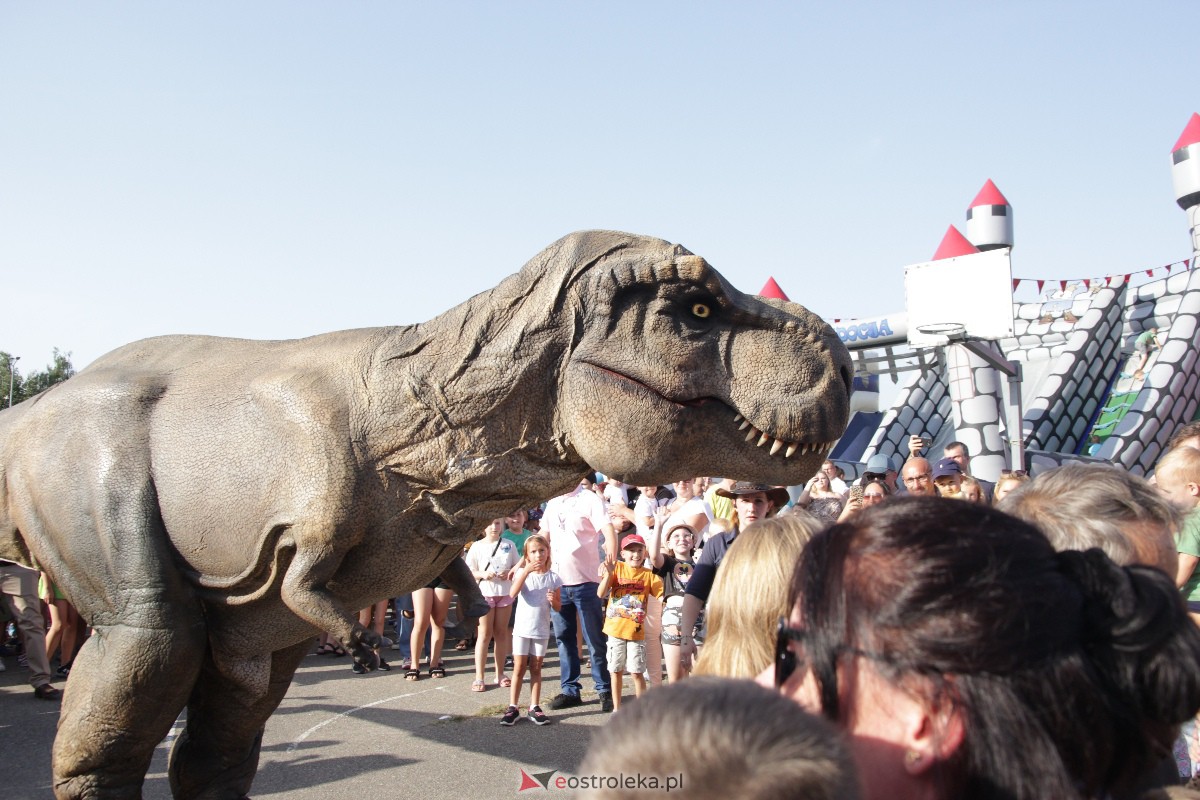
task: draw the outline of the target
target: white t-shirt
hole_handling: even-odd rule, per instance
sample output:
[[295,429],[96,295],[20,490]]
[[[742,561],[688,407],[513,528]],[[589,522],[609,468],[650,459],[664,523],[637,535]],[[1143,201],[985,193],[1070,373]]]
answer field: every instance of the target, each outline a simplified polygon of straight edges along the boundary
[[703,497],[695,496],[687,501],[669,517],[663,528],[664,532],[678,522],[685,522],[697,514],[702,512],[708,520],[702,527],[695,531],[697,541],[701,541],[706,533],[708,525],[713,519],[713,514],[707,502]]
[[[648,497],[643,493],[637,499],[634,506],[634,516],[635,526],[638,534],[646,538],[652,533],[655,510],[660,507],[667,506],[673,498],[666,496]],[[650,525],[643,524],[646,518],[650,518]]]
[[514,622],[513,635],[538,640],[547,640],[551,633],[551,607],[546,596],[547,590],[561,588],[563,583],[560,577],[552,570],[545,573],[531,572],[527,575],[519,593],[513,618]]
[[[499,543],[484,538],[473,543],[468,552],[465,559],[472,572],[489,572],[506,573],[514,567],[520,560],[514,543],[507,539],[501,538]],[[481,593],[486,597],[507,596],[511,588],[512,580],[480,580],[479,585]]]
[[604,489],[604,500],[610,505],[614,505],[618,504],[628,507],[628,490],[624,485],[614,482],[609,482]]

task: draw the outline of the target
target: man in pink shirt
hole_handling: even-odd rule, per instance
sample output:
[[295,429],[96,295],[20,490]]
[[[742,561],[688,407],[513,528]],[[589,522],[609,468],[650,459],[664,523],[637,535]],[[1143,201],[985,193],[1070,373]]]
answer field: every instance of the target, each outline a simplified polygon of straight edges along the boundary
[[592,675],[604,712],[613,710],[606,653],[607,639],[603,632],[603,611],[597,592],[601,571],[601,536],[603,536],[604,560],[615,564],[617,550],[616,537],[603,501],[596,493],[581,485],[572,492],[548,501],[542,519],[542,531],[548,534],[551,546],[552,570],[562,578],[561,608],[552,615],[559,656],[561,693],[551,701],[551,709],[562,709],[581,705],[580,658],[577,642],[577,625],[581,620],[590,655]]

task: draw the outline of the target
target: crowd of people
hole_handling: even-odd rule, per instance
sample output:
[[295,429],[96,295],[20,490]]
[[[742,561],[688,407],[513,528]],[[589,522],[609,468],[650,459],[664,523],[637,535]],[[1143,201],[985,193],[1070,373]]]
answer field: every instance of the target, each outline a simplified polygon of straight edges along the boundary
[[[922,436],[911,437],[907,461],[876,455],[852,482],[829,460],[806,485],[792,489],[723,478],[696,478],[665,486],[626,486],[597,474],[537,509],[493,520],[462,555],[489,607],[457,646],[474,650],[474,692],[495,685],[509,694],[500,724],[516,725],[527,680],[526,718],[538,726],[584,702],[583,672],[588,670],[601,711],[616,714],[593,741],[584,765],[590,771],[677,773],[692,797],[1035,798],[1119,798],[1183,796],[1200,781],[1200,569],[1200,422],[1175,435],[1148,481],[1106,464],[1073,464],[1041,473],[1003,472],[995,484],[972,475],[968,448],[954,441],[935,458]],[[18,628],[36,697],[55,699],[50,660],[58,648],[64,677],[84,627],[64,599],[29,570],[0,561],[0,586]],[[442,656],[453,592],[437,580],[395,602],[396,644],[407,680],[446,676]],[[544,666],[553,637],[558,660],[558,687],[543,707]],[[363,609],[360,622],[382,634],[387,603]],[[584,797],[626,797],[624,790],[598,787]],[[324,640],[317,652],[344,655],[340,643]],[[723,754],[718,764],[703,756],[706,741]]]
[[[625,487],[599,477],[546,504],[536,545],[549,551],[549,573],[565,572],[561,586],[538,598],[550,617],[561,660],[560,689],[551,710],[581,704],[577,630],[583,629],[602,711],[619,711],[593,742],[583,766],[586,772],[679,774],[692,797],[1037,798],[1115,798],[1192,796],[1200,766],[1200,627],[1200,422],[1177,434],[1149,481],[1105,464],[1072,464],[1031,477],[1020,471],[1004,472],[994,484],[972,475],[968,448],[954,441],[935,459],[922,437],[912,437],[907,461],[873,456],[861,477],[849,483],[831,461],[793,496],[783,488],[725,479],[683,481],[671,487]],[[725,756],[717,769],[678,733],[690,723]],[[626,789],[597,787],[584,797],[632,797]],[[514,690],[502,723],[519,720],[519,691]],[[626,708],[619,699],[625,675],[638,699]],[[527,715],[541,725],[546,719],[535,694]]]

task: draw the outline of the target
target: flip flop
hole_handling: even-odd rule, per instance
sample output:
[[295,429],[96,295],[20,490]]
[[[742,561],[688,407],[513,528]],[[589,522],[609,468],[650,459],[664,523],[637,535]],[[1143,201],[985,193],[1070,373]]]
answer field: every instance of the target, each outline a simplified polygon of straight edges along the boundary
[[431,678],[446,678],[446,673],[444,668],[440,663],[439,665],[430,667],[429,672]]
[[333,655],[335,652],[335,648],[327,642],[322,644],[316,649],[315,654],[323,656]]
[[420,669],[416,666],[405,671],[405,680],[411,681],[415,681],[419,680],[420,676]]
[[507,688],[511,687],[512,683],[511,678],[506,674],[502,674],[498,681],[498,684],[500,687]]
[[485,692],[485,683],[481,680],[473,680],[471,687],[471,691],[476,692]]

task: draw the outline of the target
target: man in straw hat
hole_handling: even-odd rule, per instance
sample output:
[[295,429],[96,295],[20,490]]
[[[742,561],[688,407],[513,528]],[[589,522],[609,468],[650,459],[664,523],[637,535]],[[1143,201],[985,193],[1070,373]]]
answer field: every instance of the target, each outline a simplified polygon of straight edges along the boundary
[[719,488],[716,495],[733,499],[738,526],[731,531],[710,536],[687,584],[681,611],[680,629],[682,633],[680,644],[681,667],[689,671],[697,646],[690,635],[711,590],[719,566],[732,542],[737,538],[740,528],[771,516],[788,502],[789,494],[785,488],[743,481],[738,481],[730,488]]

